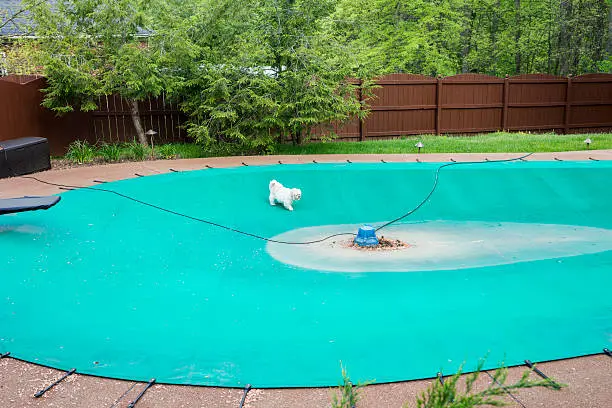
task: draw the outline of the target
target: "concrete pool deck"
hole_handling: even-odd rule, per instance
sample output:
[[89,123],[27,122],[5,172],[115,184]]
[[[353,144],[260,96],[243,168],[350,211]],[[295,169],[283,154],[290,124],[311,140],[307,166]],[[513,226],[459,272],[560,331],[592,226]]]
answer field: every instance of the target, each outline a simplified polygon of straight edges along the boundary
[[[201,169],[208,167],[231,167],[247,165],[295,164],[317,162],[404,162],[430,162],[498,160],[519,157],[521,153],[485,154],[403,154],[284,156],[266,156],[168,160],[76,167],[37,173],[32,176],[48,182],[80,186],[98,185],[96,181],[110,181],[171,172]],[[33,398],[34,394],[62,376],[63,372],[13,359],[9,357],[0,359],[0,407],[125,407],[138,396],[146,384],[74,374],[39,398]],[[520,403],[507,396],[503,399],[512,407],[556,407],[595,408],[612,406],[612,358],[603,354],[538,364],[538,368],[551,377],[569,386],[559,391],[538,388],[520,390],[512,393]],[[153,385],[138,403],[136,407],[238,407],[243,394],[241,389],[163,385]],[[249,392],[244,406],[252,408],[275,407],[330,407],[330,388],[288,389],[257,389],[257,384],[253,384],[254,388]],[[433,380],[419,380],[367,386],[361,393],[362,398],[357,407],[369,408],[400,407],[407,402],[412,408],[417,395],[426,390]],[[31,179],[18,177],[0,180],[0,198],[54,194],[62,191],[57,187],[43,184]],[[612,150],[592,150],[579,152],[537,153],[529,157],[528,161],[575,160],[612,160]],[[509,370],[508,384],[516,380],[527,367],[514,367]],[[492,380],[483,372],[477,383],[477,390],[486,387]],[[437,367],[432,367],[432,377],[437,371]],[[338,382],[342,378],[338,366]],[[0,350],[3,354],[11,350]]]

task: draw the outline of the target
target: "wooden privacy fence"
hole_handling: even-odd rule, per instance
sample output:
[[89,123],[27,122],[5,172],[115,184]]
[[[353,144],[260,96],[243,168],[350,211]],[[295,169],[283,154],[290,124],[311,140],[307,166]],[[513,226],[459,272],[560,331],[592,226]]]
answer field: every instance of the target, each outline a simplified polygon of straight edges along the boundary
[[[115,95],[100,97],[98,101],[98,110],[91,112],[92,132],[93,141],[122,142],[134,140],[136,133],[131,116],[129,101]],[[154,142],[161,143],[185,141],[186,131],[180,126],[185,122],[176,105],[166,100],[164,93],[162,96],[139,102],[139,111],[144,131],[151,129],[157,132]]]
[[[462,134],[503,130],[516,131],[549,131],[572,133],[610,131],[612,127],[612,74],[590,74],[571,78],[565,78],[539,74],[502,78],[476,74],[464,74],[443,78],[437,78],[407,74],[392,74],[379,79],[374,98],[366,101],[372,107],[369,115],[363,122],[356,119],[334,130],[340,140],[372,140],[419,134]],[[44,78],[26,76],[0,77],[0,140],[31,136],[48,137],[53,154],[63,154],[72,141],[80,139],[93,143],[132,141],[136,133],[131,119],[128,102],[116,96],[101,97],[98,101],[99,109],[93,112],[75,112],[60,117],[40,106],[43,96],[40,90],[45,87]],[[163,96],[139,103],[140,113],[144,128],[156,131],[155,143],[185,140],[184,119],[177,106],[172,104]],[[325,131],[318,129],[313,139],[321,139]]]
[[[42,89],[46,86],[44,78],[35,76],[8,76],[0,78],[0,141],[22,137],[35,136],[48,138],[52,154],[60,155],[65,153],[69,144],[76,140],[86,140],[91,143],[112,142],[131,142],[136,134],[127,100],[113,95],[100,97],[98,101],[98,110],[87,112],[73,112],[60,117],[40,105],[43,99]],[[177,107],[171,103],[163,95],[158,98],[151,98],[139,103],[140,116],[145,131],[151,129],[157,132],[154,142],[159,143],[185,141],[186,133],[182,127],[184,120]]]
[[[379,86],[374,92],[376,96],[366,102],[372,107],[369,116],[361,123],[356,119],[333,129],[340,140],[372,140],[419,134],[463,134],[504,130],[509,131],[552,131],[566,133],[598,132],[612,130],[612,74],[590,74],[571,78],[566,78],[543,74],[535,74],[501,78],[477,74],[462,74],[444,78],[437,78],[408,74],[393,74],[381,78],[376,82]],[[318,129],[313,139],[320,139],[325,130]]]

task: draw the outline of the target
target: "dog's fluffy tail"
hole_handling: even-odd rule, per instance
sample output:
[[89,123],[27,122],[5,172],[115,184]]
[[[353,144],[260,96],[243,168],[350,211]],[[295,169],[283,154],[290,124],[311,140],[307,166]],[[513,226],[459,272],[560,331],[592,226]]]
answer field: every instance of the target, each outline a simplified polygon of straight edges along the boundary
[[279,184],[276,180],[271,180],[269,184],[269,189],[272,190],[273,188],[274,187]]

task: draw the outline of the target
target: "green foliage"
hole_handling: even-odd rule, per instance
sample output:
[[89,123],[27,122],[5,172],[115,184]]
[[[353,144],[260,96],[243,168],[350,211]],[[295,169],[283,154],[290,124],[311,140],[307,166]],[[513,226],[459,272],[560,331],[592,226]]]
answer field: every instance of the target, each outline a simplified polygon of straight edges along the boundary
[[457,52],[461,47],[460,42],[464,19],[460,9],[461,1],[432,2],[427,0],[403,1],[377,0],[341,0],[333,17],[334,24],[330,28],[345,40],[364,64],[371,67],[378,74],[397,72],[420,73],[430,75],[451,75],[457,72],[459,64]]
[[[189,114],[191,120],[187,128],[188,132],[196,141],[205,145],[216,142],[244,142],[248,139],[255,139],[266,136],[270,126],[274,124],[273,113],[275,102],[272,97],[272,92],[271,88],[274,84],[264,75],[251,74],[238,67],[222,67],[202,64],[199,74],[193,79],[187,83],[188,88],[183,91],[184,100],[181,108]],[[197,89],[197,93],[189,92]]]
[[201,145],[193,144],[174,144],[176,149],[178,158],[184,159],[205,157],[205,155],[203,147]]
[[42,75],[43,72],[38,55],[38,52],[31,42],[26,39],[15,39],[10,45],[2,46],[1,41],[0,42],[0,70],[9,75]]
[[66,157],[67,158],[75,163],[82,164],[88,163],[92,162],[95,157],[95,148],[86,141],[77,140],[73,142],[69,145]]
[[177,145],[169,144],[165,144],[167,145],[162,145],[155,148],[156,154],[156,156],[162,159],[174,159],[178,157],[178,150],[176,146]]
[[609,33],[607,29],[610,4],[599,0],[571,0],[560,2],[545,0],[449,0],[445,2],[421,0],[339,0],[330,29],[343,36],[345,42],[351,46],[364,64],[372,67],[377,73],[402,72],[431,75],[452,75],[458,73],[475,72],[501,76],[526,73],[548,73],[557,75],[578,74],[602,70],[601,61],[606,60],[606,45]]
[[360,398],[359,393],[361,388],[374,382],[375,381],[369,381],[362,383],[361,382],[355,385],[351,381],[348,375],[345,367],[341,363],[342,379],[342,383],[336,388],[338,389],[332,391],[331,396],[331,408],[354,408],[359,400]]
[[[135,102],[164,93],[187,114],[187,133],[207,151],[250,152],[271,153],[278,141],[291,139],[299,144],[309,139],[314,129],[326,131],[355,117],[364,118],[369,113],[367,104],[357,98],[359,91],[367,97],[373,92],[373,76],[393,72],[444,75],[473,72],[497,75],[543,72],[559,75],[612,71],[612,40],[609,36],[610,1],[590,0],[545,1],[495,0],[176,0],[58,0],[53,2],[22,0],[33,19],[36,32],[26,57],[42,68],[49,81],[43,105],[59,113],[94,110],[101,94],[118,94],[129,100],[140,143],[146,144]],[[333,139],[333,131],[323,137]]]
[[247,140],[239,142],[218,142],[212,143],[202,146],[203,156],[208,157],[235,156],[244,155],[264,155],[275,154],[276,150],[276,146],[273,141],[264,138],[264,139]]
[[48,82],[43,103],[44,106],[61,114],[75,110],[90,111],[97,108],[96,102],[101,95],[117,94],[129,100],[132,107],[132,119],[136,127],[139,140],[144,145],[146,141],[135,101],[159,95],[163,89],[163,76],[157,64],[156,50],[146,44],[151,14],[148,7],[154,7],[158,0],[145,1],[137,0],[58,0],[50,2],[35,0],[24,0],[25,6],[29,8],[36,32],[33,43],[37,50]]
[[[305,139],[317,124],[338,123],[357,115],[363,116],[367,113],[357,98],[356,84],[346,78],[360,74],[347,48],[340,44],[334,36],[322,28],[334,7],[334,1],[249,0],[240,2],[224,0],[213,0],[206,3],[196,3],[194,14],[199,17],[189,41],[194,60],[180,71],[191,75],[183,82],[175,82],[173,95],[181,97],[183,110],[189,115],[188,132],[196,141],[205,145],[224,143],[244,144],[267,150],[273,140],[289,136],[298,141]],[[176,52],[183,56],[184,47]]]
[[[532,370],[525,370],[518,381],[507,386],[508,369],[502,365],[492,375],[487,373],[490,377],[491,381],[484,390],[476,391],[474,386],[482,371],[484,359],[479,361],[478,365],[475,371],[465,376],[465,385],[461,387],[462,367],[451,377],[446,378],[443,383],[436,379],[416,400],[416,408],[471,408],[479,406],[502,406],[507,405],[501,398],[509,392],[520,389],[540,387],[558,390],[566,386],[551,379],[530,380]],[[355,408],[359,399],[359,392],[361,388],[374,382],[372,381],[353,385],[345,368],[341,364],[343,381],[331,395],[331,408]],[[415,405],[407,403],[402,406],[408,408]]]
[[563,135],[551,133],[539,134],[520,132],[511,133],[501,132],[467,136],[455,135],[446,136],[429,135],[409,136],[394,140],[370,140],[363,142],[322,143],[311,143],[300,146],[293,146],[286,144],[280,144],[276,146],[276,154],[372,154],[417,153],[416,143],[421,140],[424,145],[421,153],[492,153],[513,152],[517,153],[532,152],[553,152],[586,150],[587,146],[583,141],[587,138],[592,138],[590,149],[612,149],[612,134],[577,134]]
[[92,76],[77,69],[71,67],[58,60],[49,59],[46,64],[45,71],[48,87],[43,90],[45,97],[42,105],[59,113],[65,113],[73,111],[75,107],[83,111],[91,111],[97,108],[95,101],[102,93],[95,80]]
[[150,148],[141,144],[135,140],[131,142],[124,145],[124,154],[126,158],[130,160],[141,161],[145,160],[149,156],[151,152]]
[[135,100],[143,100],[151,96],[158,96],[163,90],[163,80],[155,61],[155,57],[145,44],[132,42],[121,45],[117,50],[117,54],[113,56],[114,66],[112,70],[106,71],[103,79],[106,93],[116,93],[128,99]]
[[111,144],[107,143],[103,143],[97,150],[97,155],[102,158],[106,162],[115,162],[120,160],[121,156],[121,149],[120,145],[111,143]]
[[[400,139],[359,142],[327,143],[310,143],[300,146],[294,146],[286,144],[274,144],[263,150],[263,146],[255,146],[251,144],[229,143],[215,143],[207,146],[191,143],[181,143],[165,144],[156,146],[154,152],[135,143],[121,144],[104,144],[94,152],[95,157],[108,162],[117,161],[123,158],[131,160],[145,160],[149,154],[152,158],[173,159],[178,158],[182,159],[242,155],[275,154],[352,154],[417,153],[416,142],[421,140],[424,144],[423,153],[477,153],[510,152],[522,153],[527,152],[551,152],[587,150],[584,139],[589,138],[593,141],[589,149],[595,151],[599,149],[612,149],[612,134],[584,134],[562,135],[549,133],[537,134],[520,132],[514,133],[498,132],[471,136],[441,136],[431,135],[405,136]],[[87,150],[87,142],[75,142],[76,146],[85,143],[85,148],[79,150]],[[68,158],[75,157],[77,153],[73,152]],[[72,146],[71,151],[76,149]]]
[[[474,389],[474,384],[479,377],[485,360],[481,360],[473,373],[467,375],[465,379],[465,391],[459,391],[458,387],[462,372],[461,367],[453,377],[445,379],[444,383],[435,380],[429,388],[418,397],[416,403],[416,408],[469,408],[486,405],[491,406],[501,406],[508,405],[499,399],[509,391],[526,388],[541,387],[555,389],[565,386],[550,380],[530,380],[531,370],[526,370],[516,383],[509,385],[505,385],[509,370],[503,366],[495,371],[487,388],[477,393]],[[408,403],[403,407],[408,408]]]

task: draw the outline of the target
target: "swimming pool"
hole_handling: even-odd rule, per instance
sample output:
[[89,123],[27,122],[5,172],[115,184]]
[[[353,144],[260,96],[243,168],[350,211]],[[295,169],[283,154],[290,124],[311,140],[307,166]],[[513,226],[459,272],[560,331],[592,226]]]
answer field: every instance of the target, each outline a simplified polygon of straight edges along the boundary
[[[604,283],[612,270],[610,185],[612,166],[609,162],[510,162],[454,166],[441,170],[438,189],[422,209],[380,233],[400,236],[412,246],[403,251],[355,255],[338,240],[323,243],[321,247],[274,244],[214,226],[179,217],[104,192],[81,190],[65,192],[61,204],[48,211],[0,217],[0,324],[0,351],[31,362],[101,376],[172,383],[225,386],[285,387],[337,385],[341,360],[355,379],[385,382],[431,377],[438,371],[453,372],[465,361],[468,370],[487,354],[489,366],[556,359],[595,353],[610,345],[612,337],[612,300]],[[437,163],[349,163],[239,167],[168,174],[104,184],[108,188],[175,211],[265,237],[283,237],[298,241],[356,229],[361,223],[384,224],[418,204],[430,192]],[[288,186],[302,188],[303,197],[291,212],[269,205],[267,187],[273,177]]]

